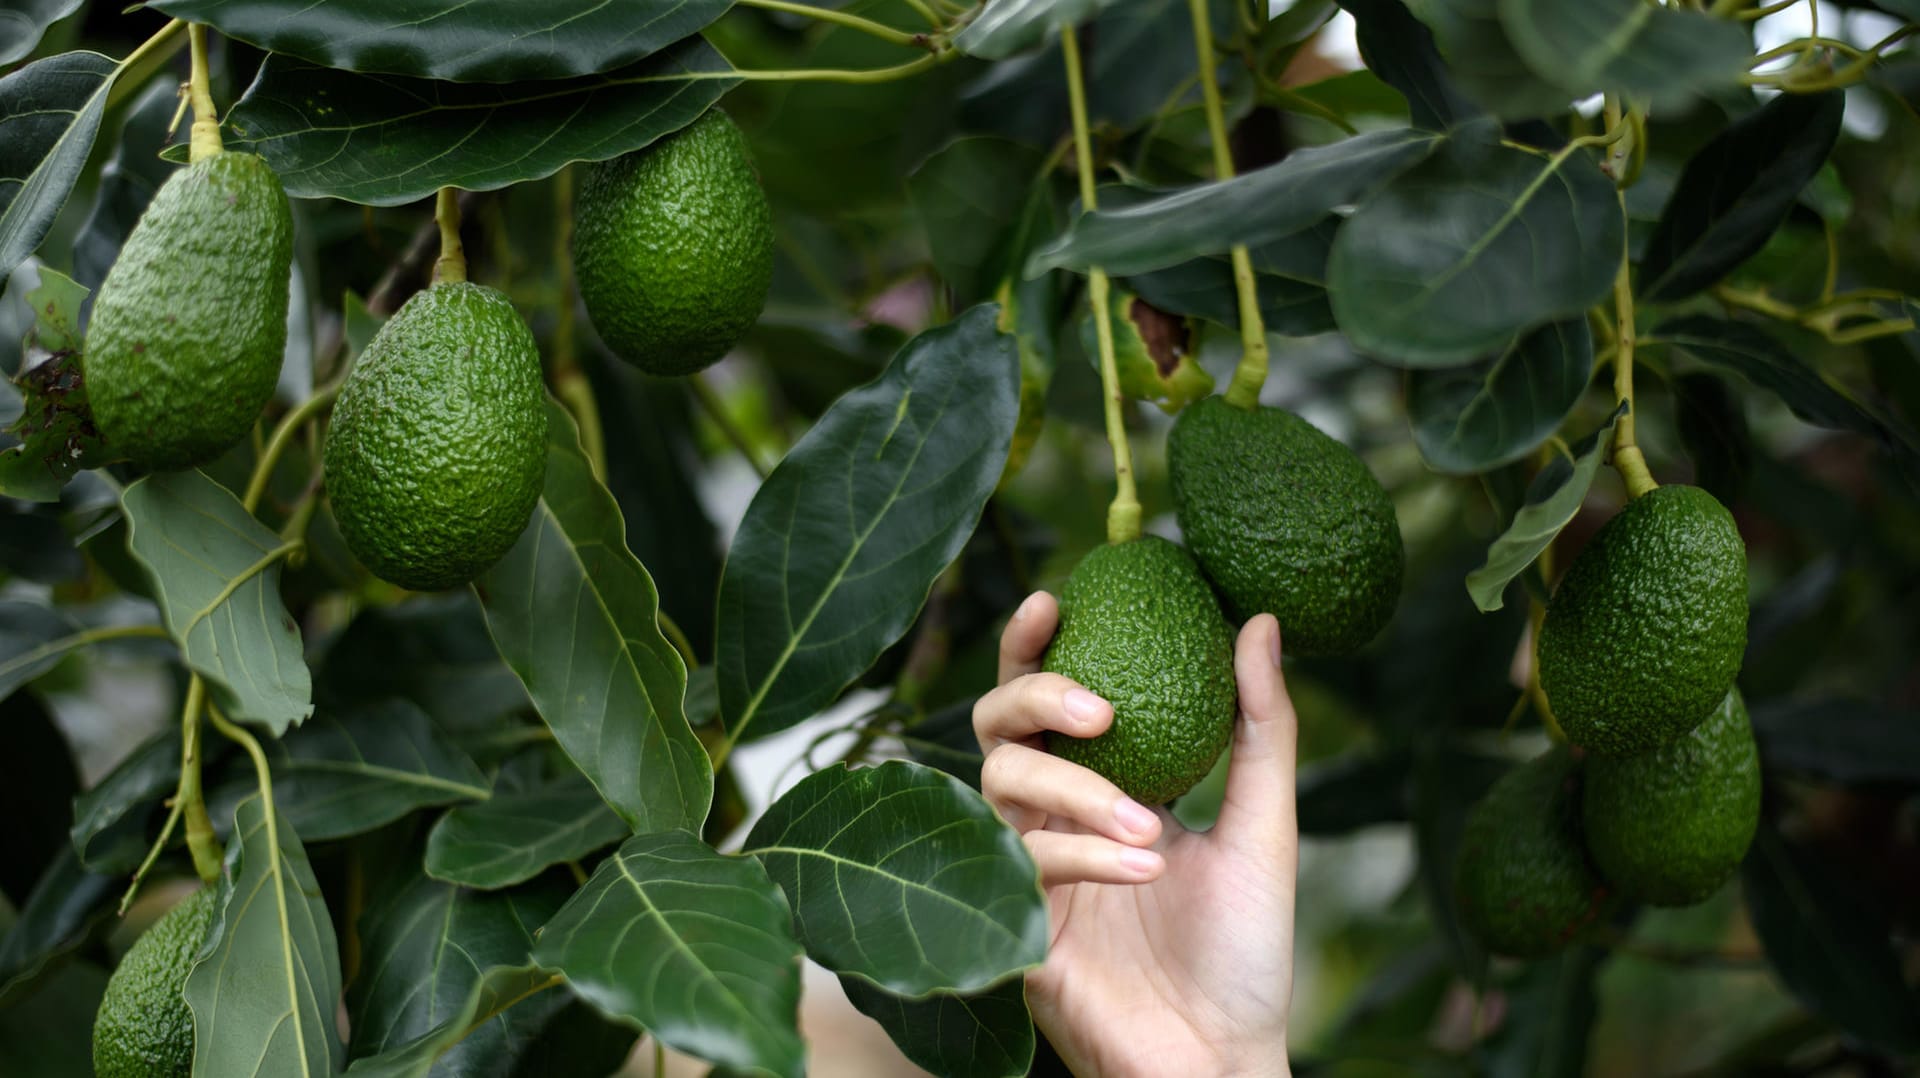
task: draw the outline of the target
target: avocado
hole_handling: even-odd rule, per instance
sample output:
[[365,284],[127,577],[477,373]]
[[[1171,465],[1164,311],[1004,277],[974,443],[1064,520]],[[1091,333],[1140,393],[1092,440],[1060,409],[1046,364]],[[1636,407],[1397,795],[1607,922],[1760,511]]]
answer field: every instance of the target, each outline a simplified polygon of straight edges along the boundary
[[1353,652],[1371,640],[1390,618],[1397,602],[1403,574],[1402,540],[1392,504],[1384,488],[1354,453],[1298,416],[1276,408],[1242,409],[1214,396],[1183,410],[1167,441],[1167,459],[1177,515],[1187,544],[1219,591],[1232,618],[1242,621],[1264,611],[1276,615],[1290,654],[1329,655]]
[[108,981],[93,1028],[93,1059],[97,1078],[189,1078],[192,1070],[194,1038],[192,1013],[182,993],[193,963],[216,913],[215,889],[203,887],[171,908],[130,947]]
[[1141,804],[1160,805],[1187,791],[1207,774],[1230,738],[1237,709],[1233,636],[1193,559],[1179,546],[1163,538],[1148,536],[1094,549],[1078,563],[1061,592],[1059,629],[1043,660],[1043,669],[1068,677],[1111,703],[1115,715],[1110,729],[1095,738],[1083,739],[1048,733],[1049,751],[1104,775]]
[[463,583],[498,560],[520,537],[542,492],[546,454],[546,417],[540,360],[534,338],[508,299],[496,290],[468,282],[441,282],[413,296],[376,334],[347,377],[334,410],[324,450],[325,483],[341,533],[356,557],[382,579],[412,590],[436,590]]
[[693,374],[722,357],[756,321],[764,305],[772,275],[773,241],[770,210],[740,131],[722,111],[712,109],[689,126],[642,150],[585,168],[575,206],[574,260],[580,294],[597,333],[618,356],[649,374],[669,376]]
[[226,151],[186,166],[168,177],[128,236],[95,298],[81,365],[94,421],[110,452],[149,469],[182,469],[212,461],[247,434],[275,390],[285,348],[292,254],[292,216],[281,182],[261,157]]
[[1687,906],[1709,897],[1738,869],[1757,828],[1761,797],[1758,754],[1747,711],[1736,689],[1695,729],[1669,745],[1629,758],[1591,757],[1587,762],[1583,807],[1586,841],[1595,865],[1624,897],[1657,906]]
[[1551,708],[1569,740],[1600,756],[1632,756],[1674,742],[1703,720],[1726,698],[1740,667],[1747,637],[1747,568],[1744,544],[1729,512],[1704,489],[1668,484],[1631,501],[1595,534],[1566,571],[1547,609],[1538,644],[1539,677]]
[[1611,901],[1610,889],[1589,863],[1581,835],[1578,763],[1564,746],[1557,747],[1501,777],[1471,812],[1463,832],[1455,866],[1455,892],[1464,925],[1491,951],[1519,958],[1541,957],[1565,946],[1609,912]]

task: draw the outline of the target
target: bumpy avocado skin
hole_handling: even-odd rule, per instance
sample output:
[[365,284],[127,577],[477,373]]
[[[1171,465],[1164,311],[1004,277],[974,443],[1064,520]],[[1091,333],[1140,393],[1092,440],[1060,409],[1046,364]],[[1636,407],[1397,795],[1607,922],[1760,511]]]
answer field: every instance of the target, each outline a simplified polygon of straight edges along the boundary
[[203,887],[173,907],[132,945],[109,980],[93,1028],[93,1058],[97,1078],[189,1078],[192,1069],[194,1040],[192,1015],[182,993],[194,958],[204,940],[215,913],[215,889]]
[[340,531],[357,558],[383,580],[414,590],[436,590],[463,583],[498,560],[519,539],[542,492],[545,466],[546,416],[539,355],[532,335],[505,295],[470,282],[449,282],[416,294],[384,325],[349,374],[335,407],[325,447],[325,482]]
[[168,177],[128,237],[96,296],[81,362],[94,421],[111,451],[151,469],[181,469],[211,461],[248,433],[275,388],[285,349],[293,232],[290,207],[280,181],[263,159],[252,154],[228,151],[186,166]]
[[1552,598],[1542,626],[1538,650],[1540,680],[1555,715],[1570,740],[1600,756],[1629,756],[1650,751],[1684,736],[1716,709],[1732,686],[1745,650],[1748,606],[1746,550],[1731,515],[1709,492],[1690,486],[1668,484],[1635,499],[1596,533],[1570,566]]
[[1589,864],[1581,835],[1579,765],[1564,747],[1558,747],[1501,777],[1468,816],[1455,867],[1455,893],[1465,926],[1491,951],[1519,958],[1540,957],[1566,946],[1607,913],[1613,900],[1608,886]]
[[1107,733],[1084,740],[1048,733],[1050,751],[1102,774],[1143,805],[1160,805],[1184,793],[1206,775],[1230,739],[1237,708],[1232,633],[1191,556],[1166,539],[1151,536],[1093,549],[1074,569],[1061,593],[1059,629],[1043,661],[1044,669],[1070,678],[1112,703],[1115,718]]
[[1174,500],[1183,536],[1237,621],[1266,611],[1278,617],[1288,652],[1301,655],[1344,654],[1366,645],[1391,618],[1400,592],[1404,565],[1402,540],[1392,504],[1384,488],[1355,454],[1296,415],[1274,408],[1240,409],[1215,396],[1184,409],[1168,438],[1167,453]]
[[1687,906],[1709,897],[1737,871],[1757,828],[1761,798],[1761,782],[1757,749],[1746,708],[1736,689],[1700,725],[1674,743],[1631,758],[1593,757],[1587,761],[1583,809],[1587,847],[1599,871],[1627,898],[1658,906]]
[[769,207],[740,131],[722,111],[712,109],[691,125],[645,149],[586,168],[576,202],[574,256],[579,289],[595,329],[617,355],[649,374],[671,376],[696,373],[723,356],[756,321],[764,305],[773,270],[773,237]]

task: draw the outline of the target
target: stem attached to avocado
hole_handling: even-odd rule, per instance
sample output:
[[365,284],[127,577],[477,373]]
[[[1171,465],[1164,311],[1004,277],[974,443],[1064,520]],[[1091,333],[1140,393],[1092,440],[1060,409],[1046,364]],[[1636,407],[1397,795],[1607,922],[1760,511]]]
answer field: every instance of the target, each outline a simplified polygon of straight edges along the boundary
[[[1243,353],[1225,395],[1226,402],[1248,411],[1256,407],[1269,367],[1269,350],[1257,294],[1257,282],[1247,246],[1235,243],[1230,250],[1240,318]],[[1188,0],[1197,52],[1199,79],[1210,136],[1217,180],[1232,179],[1235,173],[1215,68],[1214,45],[1206,0]]]
[[190,24],[189,29],[191,67],[190,72],[189,93],[194,119],[190,129],[189,160],[195,162],[216,156],[224,151],[217,117],[210,89],[210,77],[207,58],[206,27],[200,24]]
[[[1108,512],[1107,535],[1109,543],[1127,542],[1140,537],[1142,513],[1135,486],[1130,449],[1125,428],[1110,317],[1110,282],[1104,270],[1096,266],[1089,270],[1089,294],[1097,338],[1106,430],[1114,461],[1117,490]],[[1077,166],[1083,212],[1095,210],[1097,201],[1081,59],[1075,31],[1070,26],[1061,32],[1061,45],[1065,63]]]
[[[1630,265],[1624,252],[1614,284],[1616,324],[1616,349],[1614,357],[1614,387],[1617,400],[1628,407],[1616,422],[1612,463],[1625,482],[1630,498],[1637,498],[1658,487],[1635,440],[1634,389],[1635,314],[1630,275]],[[1635,152],[1625,135],[1633,128],[1622,123],[1622,109],[1617,97],[1609,94],[1605,100],[1605,116],[1611,140],[1608,155],[1609,170],[1619,187],[1630,181],[1624,166]],[[1618,196],[1624,215],[1625,205],[1623,190]]]
[[457,189],[443,186],[436,195],[435,219],[440,237],[440,254],[435,262],[432,274],[432,283],[453,282],[467,281],[467,266],[460,234],[461,214]]
[[201,715],[205,699],[205,683],[196,675],[190,681],[182,718],[182,763],[177,795],[184,814],[186,840],[198,875],[203,882],[212,883],[218,879],[221,871],[221,854],[205,803],[202,784]]

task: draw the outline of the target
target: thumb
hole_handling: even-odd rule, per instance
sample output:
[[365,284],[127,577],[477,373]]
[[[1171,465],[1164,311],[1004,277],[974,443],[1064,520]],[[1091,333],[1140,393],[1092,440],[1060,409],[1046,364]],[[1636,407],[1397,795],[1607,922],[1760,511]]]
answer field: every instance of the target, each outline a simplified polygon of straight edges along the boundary
[[1297,717],[1281,673],[1281,629],[1273,616],[1262,614],[1248,621],[1238,637],[1235,662],[1239,696],[1239,709],[1223,800],[1215,831],[1219,839],[1256,853],[1284,853],[1290,866],[1297,855],[1296,778]]

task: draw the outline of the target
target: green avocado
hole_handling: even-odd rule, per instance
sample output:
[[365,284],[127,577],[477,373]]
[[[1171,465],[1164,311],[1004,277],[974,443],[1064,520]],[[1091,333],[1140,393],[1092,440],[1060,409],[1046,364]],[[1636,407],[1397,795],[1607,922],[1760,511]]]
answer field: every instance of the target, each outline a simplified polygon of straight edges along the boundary
[[1612,902],[1608,886],[1589,864],[1581,835],[1578,764],[1565,747],[1559,746],[1500,778],[1470,813],[1463,832],[1455,867],[1455,894],[1465,925],[1490,951],[1519,958],[1541,957],[1567,945],[1606,914]]
[[689,126],[645,149],[585,168],[575,207],[574,259],[579,290],[595,329],[614,353],[647,373],[663,376],[694,374],[722,357],[756,321],[764,305],[773,272],[773,238],[770,211],[741,132],[721,110],[710,110]]
[[1177,515],[1186,542],[1223,597],[1229,613],[1238,621],[1266,611],[1278,617],[1287,651],[1301,656],[1352,653],[1372,639],[1393,615],[1403,576],[1403,543],[1393,506],[1383,487],[1354,453],[1294,414],[1274,408],[1241,409],[1213,396],[1183,410],[1167,442],[1167,459]]
[[1708,898],[1738,869],[1757,828],[1761,796],[1758,754],[1747,711],[1736,689],[1693,731],[1669,745],[1629,758],[1592,757],[1587,761],[1583,809],[1587,847],[1599,871],[1627,898],[1658,906],[1685,906]]
[[215,917],[215,889],[203,887],[171,908],[130,947],[107,983],[93,1030],[93,1059],[97,1078],[189,1078],[192,1069],[194,1037],[192,1015],[183,994],[192,963]]
[[546,417],[540,360],[534,338],[510,302],[498,291],[470,282],[443,282],[413,296],[378,332],[348,375],[334,410],[324,449],[325,483],[340,531],[356,557],[382,579],[412,590],[437,590],[464,583],[499,559],[520,537],[542,492],[545,468]]
[[1068,677],[1112,703],[1113,725],[1097,738],[1081,739],[1049,733],[1046,741],[1051,752],[1102,774],[1143,805],[1160,805],[1185,792],[1205,776],[1229,741],[1237,710],[1233,635],[1192,558],[1176,544],[1151,536],[1093,549],[1077,564],[1061,593],[1059,629],[1043,661],[1043,669]]
[[167,178],[129,235],[95,298],[81,365],[94,421],[110,452],[149,469],[182,469],[211,461],[246,435],[275,390],[285,348],[292,253],[292,217],[281,182],[260,156],[227,151],[186,166]]
[[1748,607],[1746,551],[1730,513],[1704,489],[1668,484],[1633,500],[1593,536],[1562,578],[1545,615],[1538,646],[1539,676],[1555,716],[1571,742],[1601,756],[1632,756],[1682,738],[1717,707],[1731,689],[1745,650]]

